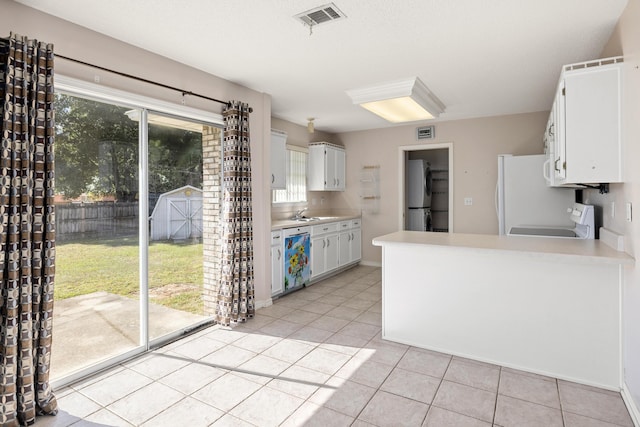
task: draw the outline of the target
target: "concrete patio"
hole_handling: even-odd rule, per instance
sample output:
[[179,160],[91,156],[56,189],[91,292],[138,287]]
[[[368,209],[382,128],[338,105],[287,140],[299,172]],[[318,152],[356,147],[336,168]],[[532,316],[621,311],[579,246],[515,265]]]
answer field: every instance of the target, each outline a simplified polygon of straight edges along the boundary
[[[139,345],[140,315],[139,300],[103,292],[96,292],[91,294],[55,301],[54,316],[51,375],[52,380],[61,378],[77,370],[122,353]],[[149,303],[149,334],[151,340],[206,319],[207,317],[169,308],[161,305]]]

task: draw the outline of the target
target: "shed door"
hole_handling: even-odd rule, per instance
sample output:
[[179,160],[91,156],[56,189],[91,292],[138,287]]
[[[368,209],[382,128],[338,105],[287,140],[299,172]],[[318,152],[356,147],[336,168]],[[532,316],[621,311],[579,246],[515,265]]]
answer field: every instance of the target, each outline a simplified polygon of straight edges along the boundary
[[192,238],[198,238],[202,236],[202,199],[169,199],[167,204],[168,212],[168,233],[169,239],[173,239],[178,240]]

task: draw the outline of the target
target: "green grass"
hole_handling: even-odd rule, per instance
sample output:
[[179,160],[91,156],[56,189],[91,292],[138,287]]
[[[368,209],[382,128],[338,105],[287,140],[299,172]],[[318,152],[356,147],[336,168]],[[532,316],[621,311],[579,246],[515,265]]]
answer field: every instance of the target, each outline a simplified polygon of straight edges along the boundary
[[[137,238],[119,238],[117,239],[86,240],[56,244],[56,266],[55,299],[64,299],[101,291],[138,299],[139,291],[139,260]],[[202,244],[187,244],[168,242],[153,242],[149,248],[149,286],[150,290],[167,285],[191,285],[188,291],[159,298],[152,298],[153,302],[180,310],[201,314],[203,310],[201,297],[203,266]]]

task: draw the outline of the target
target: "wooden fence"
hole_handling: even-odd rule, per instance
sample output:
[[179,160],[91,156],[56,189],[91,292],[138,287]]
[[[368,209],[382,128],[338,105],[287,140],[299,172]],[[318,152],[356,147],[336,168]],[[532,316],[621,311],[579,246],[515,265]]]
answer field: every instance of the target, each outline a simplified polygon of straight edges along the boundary
[[56,236],[61,239],[78,237],[88,235],[136,235],[138,228],[138,202],[96,202],[94,203],[65,203],[56,205]]

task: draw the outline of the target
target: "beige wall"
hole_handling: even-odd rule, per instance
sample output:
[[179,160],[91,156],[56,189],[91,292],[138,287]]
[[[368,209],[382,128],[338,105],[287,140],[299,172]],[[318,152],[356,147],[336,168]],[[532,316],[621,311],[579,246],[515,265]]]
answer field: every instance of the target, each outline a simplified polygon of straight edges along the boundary
[[[602,57],[623,55],[625,60],[623,80],[623,139],[625,183],[611,185],[609,194],[601,195],[596,191],[585,192],[585,202],[594,204],[598,207],[597,212],[604,226],[625,236],[625,250],[636,258],[636,266],[625,269],[624,290],[624,315],[623,324],[624,374],[625,385],[635,404],[636,409],[640,409],[640,266],[638,259],[640,252],[640,166],[640,94],[640,0],[630,0],[609,42],[603,52]],[[625,220],[625,204],[631,202],[634,209],[632,223]],[[615,215],[611,216],[611,204],[615,205]]]
[[307,127],[295,124],[278,118],[272,117],[271,122],[271,128],[283,131],[287,133],[287,144],[299,146],[303,147],[307,147],[310,142],[334,142],[335,138],[333,134],[317,130],[313,133],[309,133]]
[[[443,122],[435,123],[435,138],[432,143],[453,143],[453,175],[453,228],[455,232],[497,234],[497,217],[495,211],[494,195],[497,178],[497,154],[509,153],[519,155],[543,153],[542,137],[549,112],[534,113]],[[416,124],[384,129],[337,134],[337,140],[346,146],[347,190],[343,193],[333,194],[332,206],[343,206],[353,209],[359,209],[359,193],[358,176],[362,165],[380,165],[380,208],[377,214],[363,214],[363,262],[376,264],[381,262],[381,250],[371,244],[372,238],[399,230],[400,214],[400,200],[398,195],[400,182],[400,146],[425,144],[424,140],[416,141],[415,132]],[[473,206],[463,206],[464,197],[473,197]]]
[[[7,36],[10,31],[30,38],[53,43],[55,53],[176,87],[222,100],[238,100],[248,103],[254,110],[250,117],[252,156],[254,206],[254,227],[256,298],[257,302],[270,301],[270,269],[267,237],[270,229],[270,197],[269,180],[265,179],[269,172],[269,148],[271,121],[271,101],[270,96],[243,87],[163,57],[121,42],[87,29],[8,0],[0,0],[0,26],[2,35]],[[124,78],[57,58],[55,63],[56,73],[92,82],[98,76],[102,85],[180,104],[182,100],[180,93]],[[217,113],[221,112],[220,104],[186,96],[186,105]],[[215,43],[208,42],[202,53],[215,55]]]

